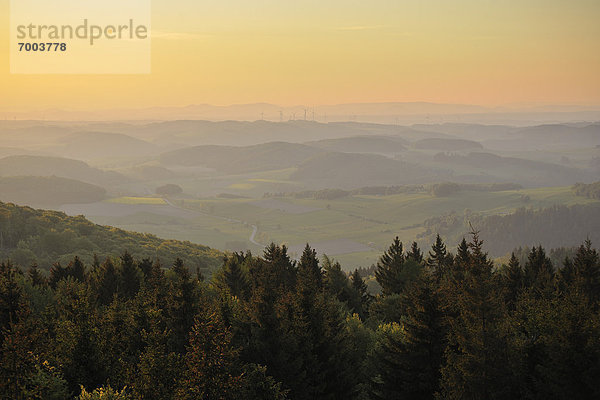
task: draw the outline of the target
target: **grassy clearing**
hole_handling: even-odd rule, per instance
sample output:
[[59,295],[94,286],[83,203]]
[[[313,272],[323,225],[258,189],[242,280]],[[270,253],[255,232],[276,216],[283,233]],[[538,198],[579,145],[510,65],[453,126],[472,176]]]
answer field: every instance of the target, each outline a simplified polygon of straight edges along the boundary
[[112,203],[134,205],[165,205],[166,203],[163,198],[151,197],[121,197],[117,198],[106,200],[106,202]]

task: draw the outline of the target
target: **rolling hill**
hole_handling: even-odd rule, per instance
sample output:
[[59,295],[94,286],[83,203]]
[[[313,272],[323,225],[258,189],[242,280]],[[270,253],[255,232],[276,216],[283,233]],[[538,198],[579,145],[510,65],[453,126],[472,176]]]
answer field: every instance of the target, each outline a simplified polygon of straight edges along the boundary
[[90,167],[89,165],[81,161],[57,157],[33,156],[11,156],[0,159],[0,176],[55,176],[78,180],[89,183],[105,187],[115,184],[128,182],[127,178],[115,172],[105,171]]
[[435,171],[431,169],[414,164],[399,161],[383,156],[374,154],[334,153],[319,154],[303,162],[291,176],[291,179],[297,180],[316,188],[326,188],[331,187],[347,189],[378,185],[397,185],[434,182],[444,178],[444,174]]
[[329,151],[335,151],[351,153],[370,153],[389,154],[398,153],[406,150],[407,141],[401,138],[396,137],[374,136],[358,136],[335,139],[327,139],[319,141],[305,143],[308,145],[328,150]]
[[99,201],[105,198],[106,190],[101,187],[75,180],[53,176],[49,177],[27,176],[20,176],[18,177],[0,177],[0,201],[26,205],[37,207],[56,207],[64,204],[81,203],[90,203]]
[[[475,177],[479,173],[484,181],[491,182],[497,181],[506,182],[512,182],[531,187],[554,186],[567,186],[579,181],[587,182],[593,180],[593,175],[589,172],[556,164],[511,157],[506,157],[484,152],[473,152],[466,155],[439,153],[434,156],[434,160],[439,163],[454,168],[463,166]],[[460,172],[455,173],[459,176]]]
[[0,158],[3,157],[11,156],[16,155],[23,155],[30,154],[30,152],[26,150],[18,148],[12,147],[0,147]]
[[50,147],[45,150],[64,157],[83,160],[102,158],[129,157],[135,157],[153,155],[159,153],[158,147],[148,142],[123,134],[99,132],[78,132],[58,139],[56,145]]
[[413,145],[414,148],[427,150],[450,151],[470,150],[479,149],[483,149],[482,145],[476,141],[460,139],[432,138],[417,140]]
[[204,166],[225,173],[241,173],[282,169],[294,167],[311,157],[323,151],[306,145],[282,142],[272,142],[259,145],[241,147],[225,146],[201,146],[184,149],[162,154],[160,158],[161,163],[168,166],[172,165],[183,166]]

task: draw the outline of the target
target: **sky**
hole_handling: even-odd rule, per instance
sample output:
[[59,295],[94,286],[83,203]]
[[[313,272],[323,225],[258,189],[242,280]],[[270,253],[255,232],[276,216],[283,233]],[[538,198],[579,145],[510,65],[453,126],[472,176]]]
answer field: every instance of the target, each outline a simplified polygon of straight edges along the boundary
[[567,104],[600,105],[600,1],[596,0],[308,0],[283,1],[279,0],[156,0],[152,1],[152,73],[142,75],[23,75],[9,74],[9,0],[0,0],[0,110],[142,108],[156,106],[183,106],[193,104],[227,105],[266,102],[283,106],[336,104],[362,102],[407,102],[418,101],[496,106],[511,104]]

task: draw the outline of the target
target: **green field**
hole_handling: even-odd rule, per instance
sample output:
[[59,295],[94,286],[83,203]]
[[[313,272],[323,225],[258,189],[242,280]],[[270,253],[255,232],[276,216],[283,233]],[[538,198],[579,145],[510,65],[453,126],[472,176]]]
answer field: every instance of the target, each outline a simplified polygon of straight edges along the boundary
[[137,205],[145,204],[148,205],[162,205],[166,204],[164,198],[148,197],[118,197],[120,198],[115,198],[107,200],[107,202],[122,204]]
[[[297,199],[288,197],[265,200],[261,199],[234,199],[212,198],[172,200],[173,205],[193,212],[190,217],[142,212],[123,217],[100,216],[90,217],[96,222],[118,226],[130,230],[153,233],[162,237],[191,241],[224,250],[251,249],[254,253],[262,251],[263,246],[271,242],[285,244],[296,249],[308,242],[341,262],[346,269],[373,264],[396,235],[407,244],[425,231],[423,223],[426,219],[455,212],[461,215],[467,211],[484,215],[508,214],[521,207],[538,209],[555,205],[587,204],[597,201],[573,195],[570,187],[556,187],[495,192],[466,191],[447,197],[435,197],[425,193],[384,196],[351,196],[334,200]],[[123,204],[164,204],[160,208],[166,211],[172,206],[157,198],[136,198],[115,198],[111,201]],[[260,245],[249,242],[255,225],[258,229],[255,239]],[[430,243],[421,243],[425,249]],[[343,243],[334,242],[343,238]]]

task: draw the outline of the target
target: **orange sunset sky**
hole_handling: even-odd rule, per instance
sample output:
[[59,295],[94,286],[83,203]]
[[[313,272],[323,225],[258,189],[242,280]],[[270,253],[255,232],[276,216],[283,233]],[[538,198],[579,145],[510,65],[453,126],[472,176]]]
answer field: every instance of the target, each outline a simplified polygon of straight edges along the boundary
[[600,1],[596,0],[397,0],[393,1],[317,0],[265,0],[243,1],[156,0],[152,2],[152,73],[148,75],[12,75],[9,71],[9,0],[0,0],[0,109],[15,110],[54,108],[78,109],[177,106],[206,103],[219,105],[264,102],[282,105],[401,101],[420,101],[485,105],[490,106],[520,103],[540,103],[600,105]]

